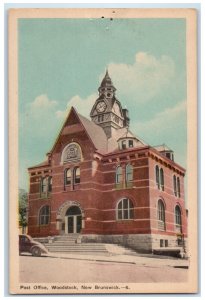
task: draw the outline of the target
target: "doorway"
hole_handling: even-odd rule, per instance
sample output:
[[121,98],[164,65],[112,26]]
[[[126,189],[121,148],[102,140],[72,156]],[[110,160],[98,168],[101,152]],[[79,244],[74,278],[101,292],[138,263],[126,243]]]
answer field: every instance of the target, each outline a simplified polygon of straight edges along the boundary
[[68,234],[76,233],[80,233],[82,228],[82,214],[80,208],[77,206],[72,206],[66,211],[65,220],[65,233]]

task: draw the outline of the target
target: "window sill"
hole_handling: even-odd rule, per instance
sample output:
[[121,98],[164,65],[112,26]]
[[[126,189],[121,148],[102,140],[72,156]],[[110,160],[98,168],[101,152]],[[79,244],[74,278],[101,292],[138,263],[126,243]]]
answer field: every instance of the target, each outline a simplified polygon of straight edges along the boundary
[[167,229],[158,228],[158,231],[165,232],[166,230]]
[[116,190],[128,189],[135,188],[135,185],[134,187],[132,182],[128,183],[130,184],[124,184],[126,185],[120,184],[116,184],[115,187]]
[[166,191],[165,190],[165,189],[160,188],[156,186],[156,189],[162,192]]
[[117,222],[121,222],[134,221],[134,219],[116,219]]
[[51,195],[47,195],[49,196],[40,196],[39,199],[44,200],[50,199],[51,197]]

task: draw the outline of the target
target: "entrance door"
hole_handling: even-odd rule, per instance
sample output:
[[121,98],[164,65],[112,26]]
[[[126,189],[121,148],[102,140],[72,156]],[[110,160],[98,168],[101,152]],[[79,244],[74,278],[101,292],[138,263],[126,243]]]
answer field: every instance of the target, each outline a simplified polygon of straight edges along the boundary
[[78,216],[76,216],[76,232],[79,233],[81,232],[82,224],[82,216],[80,215]]
[[66,234],[73,233],[80,233],[82,228],[82,217],[80,208],[77,206],[72,206],[67,210],[65,218],[65,232]]
[[68,225],[68,229],[67,227],[68,233],[74,233],[74,216],[69,216],[67,217],[68,219],[68,223],[67,221]]
[[66,216],[65,224],[67,224],[67,232],[65,233],[80,233],[82,226],[82,217],[81,215],[78,215],[74,216]]

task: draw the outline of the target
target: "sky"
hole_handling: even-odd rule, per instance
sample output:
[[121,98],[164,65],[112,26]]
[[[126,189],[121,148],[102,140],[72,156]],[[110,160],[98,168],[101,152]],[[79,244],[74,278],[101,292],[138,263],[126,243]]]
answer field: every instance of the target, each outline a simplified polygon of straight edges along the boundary
[[75,107],[79,113],[89,118],[90,111],[98,95],[97,90],[107,68],[117,90],[116,95],[122,105],[129,110],[130,121],[130,130],[147,143],[153,146],[165,143],[169,147],[175,152],[175,161],[186,168],[187,129],[186,120],[186,24],[184,19],[102,19],[20,19],[18,26],[18,76],[19,98],[19,187],[28,190],[28,177],[27,168],[45,160],[47,152],[51,149],[56,137],[71,106]]

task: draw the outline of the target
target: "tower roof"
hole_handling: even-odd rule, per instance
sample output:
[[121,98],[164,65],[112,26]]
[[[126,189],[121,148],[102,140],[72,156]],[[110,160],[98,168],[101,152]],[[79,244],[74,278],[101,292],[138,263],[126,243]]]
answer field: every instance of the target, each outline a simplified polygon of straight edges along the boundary
[[99,87],[111,87],[115,90],[116,90],[109,75],[108,70],[106,70],[106,73],[101,83],[101,86]]

